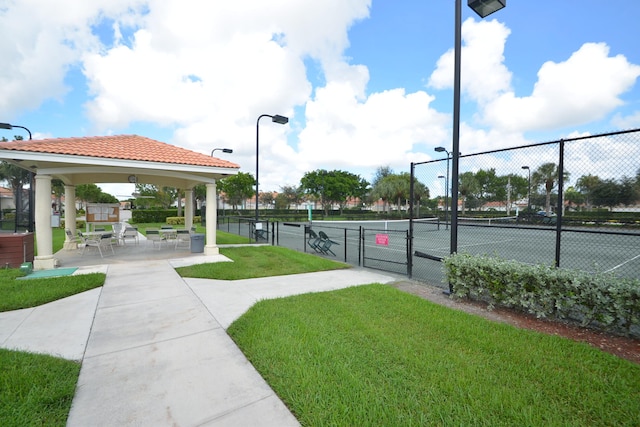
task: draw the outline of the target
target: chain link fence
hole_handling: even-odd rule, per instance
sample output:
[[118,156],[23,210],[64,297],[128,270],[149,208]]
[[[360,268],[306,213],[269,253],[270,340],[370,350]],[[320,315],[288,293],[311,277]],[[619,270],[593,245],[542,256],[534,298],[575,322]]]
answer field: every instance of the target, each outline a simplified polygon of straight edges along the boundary
[[[450,232],[446,230],[426,237],[413,233],[414,276],[418,277],[433,274],[422,271],[453,251],[493,256],[534,264],[543,264],[595,272],[612,272],[623,277],[640,278],[640,129],[563,140],[460,156],[458,188],[458,224],[447,223],[447,228],[457,226],[457,248],[450,247]],[[440,196],[443,201],[439,206],[439,216],[446,221],[450,216],[450,179],[448,172],[451,155],[444,159],[410,165],[414,179],[432,189],[431,196]],[[411,201],[414,211],[418,201]]]
[[[410,220],[282,222],[265,222],[258,226],[252,218],[228,217],[219,219],[219,229],[246,236],[250,243],[268,243],[331,257],[351,264],[400,274],[446,288],[441,260],[452,252],[494,256],[530,264],[542,264],[594,272],[612,272],[623,277],[640,278],[640,129],[562,140],[459,156],[458,209],[457,223],[451,223],[451,152],[443,159],[411,164],[412,181],[429,187],[431,198],[439,198],[435,214],[428,200],[410,197]],[[451,248],[451,229],[457,226],[457,248]]]

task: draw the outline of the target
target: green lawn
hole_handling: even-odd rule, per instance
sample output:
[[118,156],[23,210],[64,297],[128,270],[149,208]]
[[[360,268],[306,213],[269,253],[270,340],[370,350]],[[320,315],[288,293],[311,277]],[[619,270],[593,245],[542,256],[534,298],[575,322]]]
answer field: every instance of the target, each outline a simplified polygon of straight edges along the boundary
[[[64,426],[71,406],[80,369],[80,363],[49,356],[32,354],[25,352],[0,349],[0,425],[5,426]],[[23,274],[17,269],[1,269],[0,274],[0,312],[36,306],[104,285],[106,274],[97,273],[75,276],[56,277],[39,279],[17,280]]]
[[40,305],[86,291],[103,285],[107,275],[102,273],[94,273],[82,275],[22,280],[16,280],[16,278],[24,275],[17,269],[1,269],[0,274],[0,312],[32,307]]
[[599,425],[640,426],[640,366],[586,345],[558,337],[522,330],[443,307],[384,285],[369,285],[330,292],[310,294],[260,302],[229,327],[228,332],[253,364],[303,425],[364,426],[463,426],[594,426]]
[[0,423],[3,427],[42,426],[65,426],[73,398],[80,369],[79,363],[49,356],[0,349]]
[[234,261],[202,264],[179,268],[175,270],[183,277],[206,278],[225,280],[232,280],[285,275],[349,268],[349,265],[308,254],[297,252],[286,248],[273,246],[247,246],[243,247],[220,248],[220,253]]

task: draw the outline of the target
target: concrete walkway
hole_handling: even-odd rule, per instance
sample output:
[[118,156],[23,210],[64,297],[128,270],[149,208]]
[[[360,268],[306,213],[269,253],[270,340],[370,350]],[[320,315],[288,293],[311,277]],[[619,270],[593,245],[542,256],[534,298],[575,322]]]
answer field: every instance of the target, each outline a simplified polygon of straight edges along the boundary
[[280,426],[299,425],[294,417],[226,334],[225,329],[258,300],[310,292],[325,291],[374,282],[387,283],[396,280],[391,276],[358,269],[354,269],[228,282],[202,279],[182,279],[173,267],[213,261],[212,257],[195,256],[181,259],[149,259],[127,262],[116,262],[106,266],[107,277],[104,287],[35,308],[0,314],[0,346],[82,360],[80,376],[67,426]]

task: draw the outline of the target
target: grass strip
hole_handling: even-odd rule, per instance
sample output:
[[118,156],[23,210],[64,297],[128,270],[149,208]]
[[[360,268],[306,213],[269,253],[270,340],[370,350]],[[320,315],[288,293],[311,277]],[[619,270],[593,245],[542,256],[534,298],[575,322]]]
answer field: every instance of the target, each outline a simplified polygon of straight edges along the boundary
[[2,269],[0,273],[0,312],[33,307],[63,298],[98,287],[103,285],[107,275],[101,273],[93,273],[74,276],[68,276],[23,280],[16,280],[16,277],[20,277],[24,274],[18,269]]
[[281,247],[269,246],[261,246],[255,247],[247,246],[243,247],[220,248],[220,253],[230,258],[234,262],[222,262],[202,264],[177,268],[176,270],[182,277],[205,278],[224,280],[235,280],[253,278],[285,275],[350,268],[349,265],[313,255],[302,253]]
[[80,369],[79,363],[50,356],[0,349],[1,382],[0,391],[0,425],[5,427],[32,426],[38,425],[47,426],[65,426],[73,398]]
[[323,293],[309,294],[259,302],[229,328],[228,332],[253,364],[303,425],[364,426],[463,425],[486,426],[531,426],[640,425],[640,366],[586,345],[562,338],[519,329],[440,306],[384,285],[370,285]]

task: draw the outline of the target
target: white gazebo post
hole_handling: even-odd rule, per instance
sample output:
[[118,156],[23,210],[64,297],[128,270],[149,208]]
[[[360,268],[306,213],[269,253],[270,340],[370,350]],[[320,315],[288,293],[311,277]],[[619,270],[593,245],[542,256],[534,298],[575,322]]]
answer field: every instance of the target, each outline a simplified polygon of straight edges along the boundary
[[51,218],[51,183],[52,179],[50,175],[37,174],[35,177],[36,191],[35,216],[35,230],[37,237],[37,251],[38,255],[34,259],[34,269],[37,270],[56,268],[57,261],[53,256]]
[[206,207],[206,244],[204,249],[205,255],[216,255],[220,253],[216,243],[217,210],[215,201],[216,199],[216,183],[206,183],[206,198],[207,202]]
[[[72,236],[76,236],[76,204],[75,200],[76,196],[74,185],[65,185],[65,196],[64,207],[65,217],[65,228],[70,230]],[[78,247],[77,241],[70,241],[68,236],[65,237],[64,248],[66,250],[76,250]]]
[[185,228],[190,230],[193,225],[193,217],[194,207],[193,190],[188,188],[185,192],[185,202],[184,206],[185,218]]

